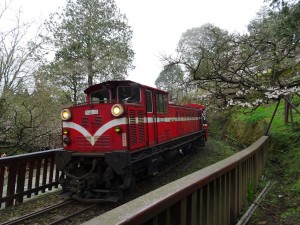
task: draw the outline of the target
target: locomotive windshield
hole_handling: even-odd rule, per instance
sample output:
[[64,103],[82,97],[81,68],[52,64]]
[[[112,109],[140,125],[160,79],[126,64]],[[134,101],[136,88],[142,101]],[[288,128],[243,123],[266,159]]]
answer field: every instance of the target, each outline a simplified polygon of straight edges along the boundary
[[123,86],[125,87],[118,87],[118,96],[119,102],[137,103],[141,102],[140,101],[140,88],[138,87],[127,87]]
[[110,101],[110,99],[109,90],[107,89],[103,89],[101,90],[96,91],[92,93],[91,94],[90,99],[92,103],[106,103]]

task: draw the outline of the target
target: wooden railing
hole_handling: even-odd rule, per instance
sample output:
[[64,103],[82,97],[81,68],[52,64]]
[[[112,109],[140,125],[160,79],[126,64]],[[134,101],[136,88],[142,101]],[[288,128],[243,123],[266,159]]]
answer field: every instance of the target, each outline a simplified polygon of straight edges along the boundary
[[84,225],[98,224],[99,225],[203,225],[226,225],[235,224],[241,212],[242,206],[246,203],[248,194],[255,192],[266,161],[267,147],[267,136],[263,136],[257,141],[249,147],[234,155],[224,160],[205,168],[162,187],[132,201],[84,223]]
[[37,195],[38,193],[42,193],[47,190],[51,190],[53,187],[57,188],[58,186],[59,171],[56,168],[54,161],[56,152],[62,149],[57,149],[55,150],[51,150],[39,152],[24,154],[15,156],[11,156],[0,158],[0,208],[4,202],[6,207],[8,207],[23,202],[25,197],[30,198],[32,194]]

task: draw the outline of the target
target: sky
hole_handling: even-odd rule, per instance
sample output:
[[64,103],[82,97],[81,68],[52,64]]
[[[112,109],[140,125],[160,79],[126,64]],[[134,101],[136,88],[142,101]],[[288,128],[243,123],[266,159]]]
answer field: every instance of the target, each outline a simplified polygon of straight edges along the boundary
[[[247,32],[247,26],[251,20],[253,20],[263,5],[264,0],[114,0],[119,8],[121,13],[126,15],[129,24],[133,31],[132,47],[135,53],[135,58],[133,62],[135,69],[130,71],[127,79],[147,85],[155,87],[155,81],[164,67],[161,61],[161,56],[165,54],[169,55],[173,54],[176,48],[182,34],[189,29],[202,26],[208,22],[230,32],[234,32],[243,33]],[[66,4],[66,0],[11,0],[10,13],[15,13],[18,8],[22,11],[22,18],[30,20],[40,20],[47,19],[49,14],[54,12]]]

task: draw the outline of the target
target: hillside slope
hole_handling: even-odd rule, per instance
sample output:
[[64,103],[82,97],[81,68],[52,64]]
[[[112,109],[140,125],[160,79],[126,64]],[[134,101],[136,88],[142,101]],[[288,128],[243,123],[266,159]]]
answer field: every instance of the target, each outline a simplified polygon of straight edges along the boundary
[[[281,103],[276,114],[268,134],[269,138],[268,158],[265,172],[260,183],[260,190],[264,187],[269,180],[273,185],[271,189],[266,196],[263,202],[259,205],[258,209],[253,216],[249,224],[288,224],[292,225],[300,224],[300,116],[295,110],[293,116],[294,124],[293,128],[291,123],[284,124],[284,104]],[[260,136],[264,135],[273,114],[276,104],[261,107],[252,113],[242,113],[241,111],[232,113],[223,132],[242,143],[247,146],[257,140]]]

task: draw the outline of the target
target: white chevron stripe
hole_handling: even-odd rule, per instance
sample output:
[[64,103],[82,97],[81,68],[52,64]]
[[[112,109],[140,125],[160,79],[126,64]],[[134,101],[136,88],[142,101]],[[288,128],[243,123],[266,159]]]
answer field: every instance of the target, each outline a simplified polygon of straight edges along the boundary
[[63,128],[71,128],[78,131],[79,132],[90,142],[93,147],[95,143],[102,134],[109,129],[115,126],[120,125],[126,124],[126,118],[117,118],[119,119],[115,119],[105,124],[97,130],[95,134],[93,135],[92,135],[83,127],[78,124],[71,122],[63,122]]
[[[90,143],[91,143],[92,147],[102,134],[111,128],[116,126],[121,125],[127,124],[127,119],[125,118],[119,118],[111,121],[105,124],[96,131],[94,135],[91,135],[85,128],[78,124],[71,122],[69,122],[63,121],[63,125],[62,123],[63,128],[70,128],[76,130],[82,134]],[[156,118],[157,122],[157,123],[164,122],[188,121],[199,120],[199,118],[197,117],[178,117],[170,118],[172,117],[166,118],[158,118],[160,117]],[[153,117],[145,117],[144,119],[144,123],[148,122],[149,123],[153,123],[154,121]],[[136,120],[137,122],[137,117]]]

